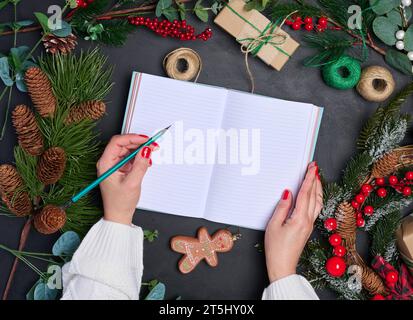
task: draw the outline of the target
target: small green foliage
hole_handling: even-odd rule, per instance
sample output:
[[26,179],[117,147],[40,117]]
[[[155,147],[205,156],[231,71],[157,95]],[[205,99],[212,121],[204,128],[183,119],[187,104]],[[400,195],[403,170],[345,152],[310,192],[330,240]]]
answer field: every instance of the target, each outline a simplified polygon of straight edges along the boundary
[[264,251],[264,247],[263,243],[256,243],[254,246],[259,253],[263,253]]
[[144,230],[144,239],[150,241],[148,242],[153,242],[158,238],[159,234],[158,230]]

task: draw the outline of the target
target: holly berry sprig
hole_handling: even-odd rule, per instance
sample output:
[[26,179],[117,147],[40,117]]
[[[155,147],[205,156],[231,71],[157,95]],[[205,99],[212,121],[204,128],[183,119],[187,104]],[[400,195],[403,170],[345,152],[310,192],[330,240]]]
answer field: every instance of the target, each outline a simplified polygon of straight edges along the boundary
[[177,38],[183,41],[194,40],[201,39],[205,41],[209,40],[212,36],[212,32],[211,28],[207,27],[204,31],[197,35],[195,35],[195,30],[193,26],[187,24],[186,20],[179,21],[175,19],[172,23],[168,20],[159,21],[158,18],[130,17],[129,16],[128,20],[130,24],[138,26],[144,26],[153,31],[157,34],[163,37],[168,37]]
[[[391,188],[407,197],[412,196],[413,175],[413,171],[407,171],[402,179],[394,175],[390,176],[387,180],[384,178],[376,178],[372,184],[365,184],[362,186],[360,191],[351,202],[351,206],[356,210],[356,223],[357,227],[361,228],[365,226],[365,217],[371,217],[374,213],[374,207],[370,205],[363,206],[367,198],[374,192],[381,198],[387,197],[388,193],[387,188]],[[328,240],[333,249],[333,256],[327,259],[325,267],[328,274],[334,277],[343,277],[347,267],[344,258],[346,254],[346,249],[342,244],[342,237],[337,233],[332,233]],[[333,232],[337,229],[338,223],[336,218],[332,217],[325,220],[324,227],[328,232]],[[389,283],[397,282],[397,273],[393,273],[387,275],[385,280]]]
[[90,3],[94,2],[94,0],[76,0],[77,6],[77,8],[84,8],[88,7]]
[[[295,15],[290,19],[287,19],[285,23],[287,25],[291,26],[292,29],[297,31],[301,29],[304,25],[304,29],[309,32],[315,30],[313,31],[324,32],[328,27],[328,18],[323,16],[319,17],[316,24],[314,18],[308,16],[303,19],[301,16]],[[340,28],[336,26],[331,26],[330,28],[334,30],[338,30],[342,28]]]

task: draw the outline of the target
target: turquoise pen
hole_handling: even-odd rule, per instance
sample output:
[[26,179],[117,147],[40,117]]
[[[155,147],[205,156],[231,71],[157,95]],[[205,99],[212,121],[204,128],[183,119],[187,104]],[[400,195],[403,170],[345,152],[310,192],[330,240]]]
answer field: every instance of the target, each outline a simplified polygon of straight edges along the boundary
[[129,155],[122,160],[104,173],[94,181],[78,193],[71,198],[72,199],[63,206],[63,210],[67,208],[78,201],[92,190],[97,186],[103,181],[119,169],[135,157],[142,148],[150,145],[166,133],[165,132],[172,126],[167,126],[169,127],[163,129],[150,138],[149,140],[141,145],[134,151]]

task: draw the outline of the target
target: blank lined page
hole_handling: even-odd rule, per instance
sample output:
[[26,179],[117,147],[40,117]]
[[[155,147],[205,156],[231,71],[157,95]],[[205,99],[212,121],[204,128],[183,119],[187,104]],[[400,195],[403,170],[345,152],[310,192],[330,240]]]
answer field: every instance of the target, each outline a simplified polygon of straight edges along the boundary
[[221,123],[228,91],[224,89],[201,85],[145,74],[135,73],[133,77],[123,131],[127,133],[142,133],[151,136],[157,131],[173,123],[172,127],[159,143],[161,147],[159,151],[154,153],[152,157],[154,163],[153,167],[149,168],[143,182],[141,198],[139,204],[139,208],[173,214],[195,217],[202,217],[208,191],[212,169],[212,165],[198,163],[196,159],[190,163],[183,161],[184,152],[191,152],[186,149],[196,138],[199,133],[211,128],[218,128]]
[[[265,229],[266,224],[282,194],[283,190],[287,188],[296,193],[304,175],[308,162],[312,159],[313,143],[313,137],[318,126],[318,116],[320,108],[307,104],[286,101],[234,91],[229,91],[228,98],[222,124],[224,130],[234,130],[239,132],[239,164],[217,164],[213,170],[204,217],[210,220],[261,230]],[[259,135],[259,149],[254,150],[252,143],[253,132],[255,132],[255,148],[257,148],[257,135]],[[240,130],[248,132],[243,138]],[[235,161],[235,153],[232,160]]]

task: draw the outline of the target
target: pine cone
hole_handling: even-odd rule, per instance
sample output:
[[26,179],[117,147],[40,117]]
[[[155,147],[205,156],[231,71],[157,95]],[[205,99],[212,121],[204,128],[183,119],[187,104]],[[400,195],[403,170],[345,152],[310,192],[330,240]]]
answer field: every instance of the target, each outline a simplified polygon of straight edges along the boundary
[[104,116],[106,109],[106,104],[102,101],[87,101],[71,108],[69,113],[64,123],[68,125],[73,123],[77,123],[83,120],[91,120],[95,121],[99,119]]
[[0,166],[0,191],[1,197],[3,201],[11,212],[13,212],[17,216],[22,216],[29,215],[32,211],[32,203],[30,199],[29,195],[24,189],[24,183],[20,175],[14,166],[5,164]]
[[346,241],[351,242],[355,239],[357,227],[356,226],[356,214],[355,210],[351,205],[351,204],[345,201],[339,205],[337,211],[338,211],[336,216],[338,224],[337,231],[340,236]]
[[77,37],[73,34],[68,35],[70,36],[64,37],[58,37],[52,34],[47,34],[43,39],[43,44],[46,50],[46,52],[53,54],[59,53],[64,54],[70,53],[76,46],[77,44]]
[[61,208],[53,205],[46,205],[39,213],[34,216],[34,225],[37,231],[43,234],[51,234],[56,232],[64,226],[66,222],[66,215],[65,211]]
[[38,163],[37,168],[37,177],[44,185],[48,185],[56,183],[62,176],[64,172],[66,165],[66,156],[65,152],[62,148],[58,147],[52,147],[45,151],[41,156]]
[[12,116],[12,121],[18,135],[18,140],[20,145],[25,151],[31,155],[36,156],[40,155],[43,151],[43,137],[41,133],[33,113],[27,106],[23,105],[17,105],[13,111]]
[[37,111],[42,117],[46,117],[53,116],[56,109],[57,102],[52,90],[52,87],[50,81],[47,76],[40,68],[36,67],[31,67],[26,71],[25,78],[26,83],[28,91]]
[[401,167],[406,166],[413,164],[413,146],[407,146],[405,147],[397,148],[386,154],[376,161],[373,166],[372,171],[370,178],[370,181],[375,178],[386,177],[392,174],[401,168]]

